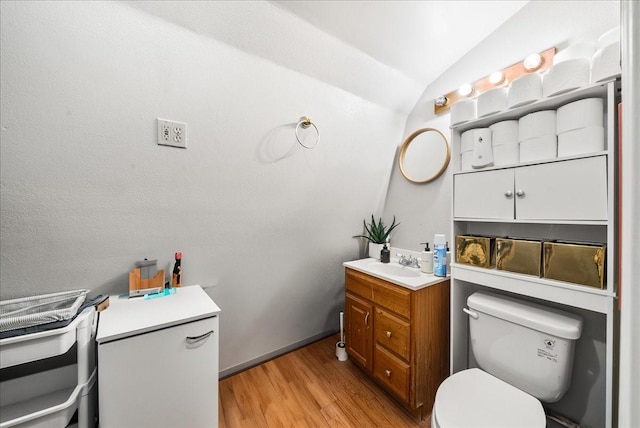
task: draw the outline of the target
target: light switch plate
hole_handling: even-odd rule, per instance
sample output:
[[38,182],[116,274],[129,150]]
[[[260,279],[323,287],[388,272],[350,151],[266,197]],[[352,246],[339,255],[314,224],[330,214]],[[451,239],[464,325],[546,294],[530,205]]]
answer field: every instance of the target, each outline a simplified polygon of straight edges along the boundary
[[184,123],[157,118],[157,144],[181,148],[186,148],[187,146],[186,123]]

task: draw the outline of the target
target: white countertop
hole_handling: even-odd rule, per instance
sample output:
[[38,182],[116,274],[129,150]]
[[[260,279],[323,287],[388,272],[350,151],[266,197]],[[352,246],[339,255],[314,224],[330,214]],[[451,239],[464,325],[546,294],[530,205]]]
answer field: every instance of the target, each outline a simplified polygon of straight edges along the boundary
[[99,322],[96,340],[100,344],[123,338],[214,316],[222,311],[198,284],[174,289],[175,293],[151,298],[141,297],[130,298],[110,295],[108,308],[99,313]]
[[416,290],[434,285],[448,279],[448,277],[439,277],[432,274],[423,273],[420,269],[408,267],[400,265],[394,259],[390,264],[384,264],[406,274],[401,275],[397,275],[379,270],[384,268],[379,260],[374,258],[367,258],[353,261],[344,262],[343,266],[375,277],[412,290]]

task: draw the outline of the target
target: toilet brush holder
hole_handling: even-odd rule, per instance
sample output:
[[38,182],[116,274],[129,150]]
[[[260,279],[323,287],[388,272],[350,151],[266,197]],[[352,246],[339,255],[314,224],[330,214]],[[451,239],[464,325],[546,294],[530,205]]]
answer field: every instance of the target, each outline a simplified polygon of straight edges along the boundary
[[348,357],[346,350],[346,346],[344,340],[344,313],[340,312],[339,316],[340,324],[340,340],[336,344],[336,356],[339,361],[347,361]]
[[336,358],[340,361],[345,361],[348,359],[348,355],[346,351],[346,347],[344,342],[337,342],[336,345]]

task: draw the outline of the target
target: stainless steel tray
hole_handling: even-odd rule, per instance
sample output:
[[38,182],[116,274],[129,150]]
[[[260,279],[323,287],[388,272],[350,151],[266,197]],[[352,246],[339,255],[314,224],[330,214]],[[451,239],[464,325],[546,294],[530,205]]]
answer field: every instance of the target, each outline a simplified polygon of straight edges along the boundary
[[85,300],[89,290],[82,289],[21,298],[3,301],[0,301],[0,332],[2,332],[34,326],[60,321],[68,320],[74,317]]

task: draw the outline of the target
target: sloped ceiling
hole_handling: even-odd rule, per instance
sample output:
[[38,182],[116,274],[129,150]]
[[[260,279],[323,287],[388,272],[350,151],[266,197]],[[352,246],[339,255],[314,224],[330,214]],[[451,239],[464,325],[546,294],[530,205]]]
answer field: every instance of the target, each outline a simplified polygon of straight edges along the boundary
[[249,53],[313,77],[404,115],[410,112],[428,84],[434,80],[525,5],[527,1],[253,1],[125,1],[125,3]]
[[312,25],[371,57],[380,63],[400,72],[406,78],[421,89],[416,98],[421,95],[423,89],[525,5],[529,1],[302,1],[278,0],[272,2],[303,19]]

